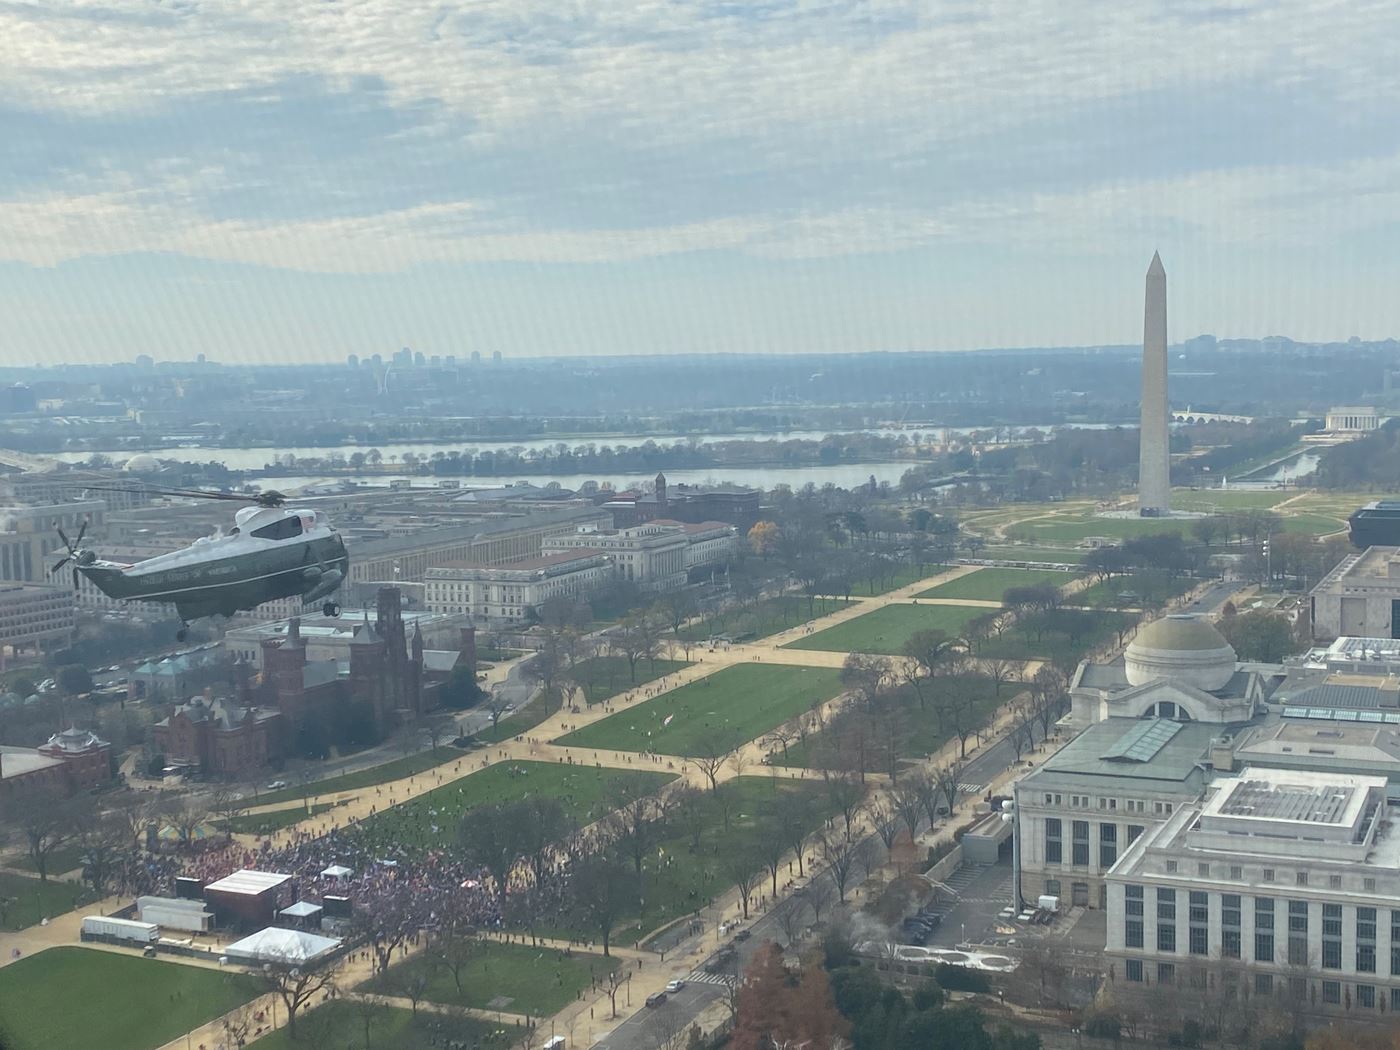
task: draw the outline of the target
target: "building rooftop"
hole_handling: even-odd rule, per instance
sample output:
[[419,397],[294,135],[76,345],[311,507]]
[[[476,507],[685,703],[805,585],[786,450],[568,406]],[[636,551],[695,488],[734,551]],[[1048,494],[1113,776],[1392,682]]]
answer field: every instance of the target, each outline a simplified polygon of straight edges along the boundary
[[292,875],[269,872],[264,872],[248,869],[241,869],[221,879],[207,885],[204,890],[254,896],[277,888],[292,880]]
[[1275,780],[1251,779],[1240,781],[1209,806],[1222,815],[1325,824],[1340,824],[1358,795],[1352,786],[1329,783],[1281,783]]
[[1196,774],[1212,742],[1219,734],[1220,726],[1216,724],[1113,717],[1091,725],[1048,760],[1034,776],[1037,780],[1049,776],[1064,775],[1102,777],[1105,782],[1158,781],[1169,784],[1186,782]]
[[563,552],[549,554],[498,565],[492,565],[476,562],[451,562],[429,569],[429,574],[441,570],[484,570],[522,572],[537,571],[606,554],[602,549],[583,547],[575,547]]

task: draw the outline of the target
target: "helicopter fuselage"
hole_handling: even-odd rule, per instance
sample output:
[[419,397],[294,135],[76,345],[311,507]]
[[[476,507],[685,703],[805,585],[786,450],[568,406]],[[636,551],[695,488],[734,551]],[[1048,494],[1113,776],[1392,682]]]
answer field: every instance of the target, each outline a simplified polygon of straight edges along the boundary
[[229,534],[200,539],[189,547],[127,566],[102,560],[76,561],[76,568],[107,596],[122,600],[173,604],[183,620],[215,615],[229,616],[273,600],[299,596],[308,604],[336,592],[348,575],[348,556],[342,537],[313,512],[245,507],[236,517],[238,527]]

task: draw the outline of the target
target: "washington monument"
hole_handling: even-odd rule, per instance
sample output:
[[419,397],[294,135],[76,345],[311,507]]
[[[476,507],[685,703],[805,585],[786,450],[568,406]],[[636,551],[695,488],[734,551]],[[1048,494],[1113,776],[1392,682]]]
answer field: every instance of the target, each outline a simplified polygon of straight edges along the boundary
[[1168,377],[1166,299],[1166,274],[1159,255],[1155,252],[1146,276],[1145,322],[1141,390],[1139,493],[1139,513],[1143,516],[1167,516],[1170,512],[1169,446],[1168,441]]

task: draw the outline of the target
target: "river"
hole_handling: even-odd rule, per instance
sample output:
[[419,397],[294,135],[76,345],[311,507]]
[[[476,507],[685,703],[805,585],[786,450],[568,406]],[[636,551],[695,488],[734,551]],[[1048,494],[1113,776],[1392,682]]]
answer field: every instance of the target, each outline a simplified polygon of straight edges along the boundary
[[[79,463],[98,453],[118,462],[141,453],[190,462],[218,462],[234,470],[258,470],[275,459],[323,459],[337,453],[345,458],[377,448],[385,462],[393,462],[410,453],[427,460],[437,453],[507,449],[537,450],[584,445],[636,447],[649,441],[662,445],[693,441],[700,444],[737,440],[758,441],[821,440],[829,436],[872,434],[883,436],[923,435],[940,440],[943,435],[964,435],[977,431],[1000,431],[1011,438],[1033,430],[1048,432],[1056,425],[1048,424],[1041,426],[1017,426],[951,427],[927,426],[877,427],[829,431],[815,430],[770,431],[710,434],[626,435],[536,438],[518,440],[479,438],[448,442],[361,444],[316,447],[260,448],[226,448],[193,444],[154,444],[136,448],[51,452],[38,454],[67,462]],[[1073,424],[1075,428],[1106,429],[1119,424]]]

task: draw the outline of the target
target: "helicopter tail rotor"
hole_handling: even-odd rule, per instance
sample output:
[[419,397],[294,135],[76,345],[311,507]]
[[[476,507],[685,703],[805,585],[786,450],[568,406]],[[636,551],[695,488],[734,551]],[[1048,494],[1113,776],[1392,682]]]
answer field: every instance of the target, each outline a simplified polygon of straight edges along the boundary
[[66,549],[66,554],[48,570],[48,575],[55,575],[71,562],[73,563],[72,576],[74,590],[78,590],[80,581],[79,567],[95,560],[93,553],[82,550],[81,545],[89,522],[84,520],[81,525],[76,540],[70,540],[62,528],[56,526],[56,530]]

